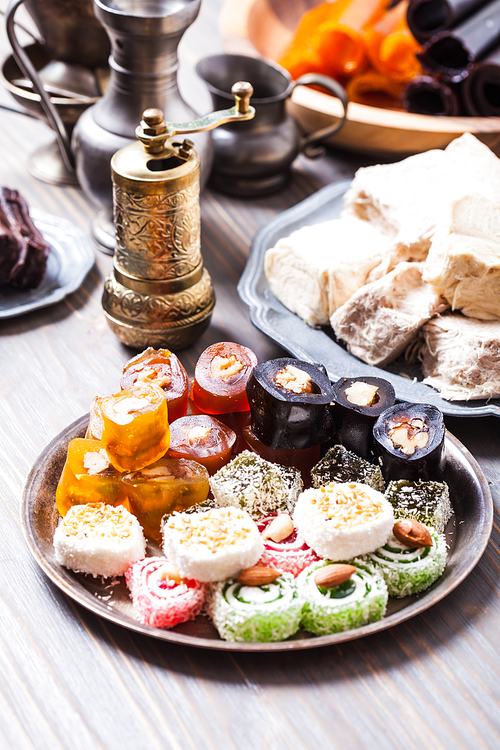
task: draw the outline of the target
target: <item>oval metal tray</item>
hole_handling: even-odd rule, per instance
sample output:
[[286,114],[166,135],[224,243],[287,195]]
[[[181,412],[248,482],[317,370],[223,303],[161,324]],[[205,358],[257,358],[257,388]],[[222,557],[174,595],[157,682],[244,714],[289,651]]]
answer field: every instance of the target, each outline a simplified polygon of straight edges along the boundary
[[331,380],[335,381],[342,377],[376,376],[385,378],[393,384],[398,399],[415,403],[431,403],[447,415],[472,417],[489,415],[500,416],[500,398],[487,401],[452,402],[444,400],[437,391],[421,382],[422,375],[418,368],[409,366],[400,360],[390,364],[386,369],[370,366],[352,355],[335,342],[332,330],[328,328],[314,329],[282,305],[271,292],[264,271],[264,257],[266,250],[274,246],[278,240],[303,226],[315,224],[339,217],[343,207],[343,197],[351,181],[341,181],[327,186],[274,218],[256,234],[248,261],[238,285],[238,292],[241,298],[250,308],[250,317],[254,325],[298,359],[324,364]]
[[[36,461],[29,476],[23,493],[22,520],[25,536],[30,550],[40,567],[59,589],[88,610],[130,630],[162,640],[192,646],[230,651],[287,651],[325,646],[355,639],[387,629],[424,611],[442,599],[460,584],[476,565],[484,551],[491,532],[493,512],[492,497],[483,474],[474,458],[456,438],[449,434],[446,438],[447,463],[445,475],[455,513],[446,529],[449,555],[445,572],[425,593],[402,599],[390,599],[386,617],[382,620],[360,628],[328,636],[315,637],[301,630],[292,639],[273,643],[237,643],[221,640],[211,621],[201,614],[193,621],[165,630],[143,625],[135,617],[123,578],[111,582],[67,570],[56,562],[53,545],[53,537],[59,518],[55,503],[55,491],[66,457],[68,444],[71,439],[84,435],[88,422],[88,414],[70,425],[51,442]],[[155,554],[159,550],[151,545],[147,554]]]

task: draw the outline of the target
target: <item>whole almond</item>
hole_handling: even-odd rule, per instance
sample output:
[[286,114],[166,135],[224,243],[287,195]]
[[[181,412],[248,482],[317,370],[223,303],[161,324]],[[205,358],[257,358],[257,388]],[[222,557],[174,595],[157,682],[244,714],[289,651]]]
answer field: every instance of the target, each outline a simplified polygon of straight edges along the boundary
[[262,535],[264,540],[270,539],[275,542],[278,543],[282,541],[292,534],[294,530],[294,525],[291,516],[287,513],[282,513],[272,520],[265,529]]
[[393,529],[394,536],[402,543],[411,548],[420,548],[433,546],[433,541],[429,531],[424,525],[414,519],[404,519],[395,523]]
[[318,587],[327,588],[332,588],[346,582],[356,571],[356,567],[348,564],[339,563],[337,564],[331,564],[324,566],[317,571],[314,576],[314,582]]
[[271,583],[281,576],[281,572],[269,567],[257,566],[253,566],[253,567],[243,570],[236,579],[241,584],[248,586],[259,586]]

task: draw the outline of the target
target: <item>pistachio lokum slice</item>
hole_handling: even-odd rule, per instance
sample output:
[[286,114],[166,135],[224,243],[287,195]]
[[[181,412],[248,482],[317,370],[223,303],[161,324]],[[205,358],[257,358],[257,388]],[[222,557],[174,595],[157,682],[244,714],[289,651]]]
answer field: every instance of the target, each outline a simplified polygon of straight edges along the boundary
[[403,480],[390,481],[386,491],[386,497],[393,506],[395,518],[407,518],[414,519],[427,526],[433,527],[439,535],[443,532],[453,512],[449,497],[449,491],[447,483]]
[[302,626],[307,630],[317,635],[326,635],[360,627],[370,622],[380,620],[385,614],[388,597],[387,587],[379,570],[363,560],[356,559],[346,562],[342,567],[353,567],[353,574],[339,585],[325,586],[316,578],[318,571],[333,564],[327,560],[314,563],[304,570],[297,578],[298,590],[304,601],[302,613]]
[[424,591],[438,578],[442,575],[446,564],[447,549],[444,535],[436,533],[434,529],[428,528],[431,544],[424,546],[416,546],[405,544],[392,533],[386,544],[374,552],[367,555],[367,559],[379,569],[383,576],[388,588],[389,596],[400,598]]
[[245,510],[255,519],[273,512],[284,511],[291,513],[295,506],[296,501],[303,487],[300,473],[297,469],[274,464],[249,451],[244,451],[210,478],[210,486],[217,503],[220,507],[229,506],[235,506]]
[[318,488],[332,482],[339,483],[355,482],[365,484],[382,493],[386,489],[380,468],[364,460],[341,445],[335,445],[327,451],[326,455],[312,468],[311,475],[313,487]]

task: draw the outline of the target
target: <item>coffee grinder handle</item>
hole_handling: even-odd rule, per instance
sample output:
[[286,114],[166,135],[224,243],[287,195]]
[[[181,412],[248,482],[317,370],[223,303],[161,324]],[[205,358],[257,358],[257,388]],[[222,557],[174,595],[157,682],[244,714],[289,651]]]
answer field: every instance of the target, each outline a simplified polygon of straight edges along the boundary
[[146,112],[155,113],[153,123],[150,118],[144,119],[136,129],[136,134],[148,151],[152,152],[161,150],[166,140],[178,134],[187,134],[210,130],[229,122],[253,119],[255,115],[255,108],[249,104],[254,89],[249,82],[239,81],[232,86],[231,91],[235,99],[235,106],[229,109],[212,112],[194,121],[174,123],[168,122],[164,123],[162,114],[160,110],[147,110]]
[[59,114],[53,104],[40,79],[34,66],[19,42],[16,35],[14,17],[17,9],[25,0],[11,0],[6,13],[6,30],[13,52],[13,57],[26,78],[31,81],[35,90],[41,98],[40,104],[55,134],[64,164],[70,172],[74,172],[74,165],[70,147],[70,140],[64,124]]

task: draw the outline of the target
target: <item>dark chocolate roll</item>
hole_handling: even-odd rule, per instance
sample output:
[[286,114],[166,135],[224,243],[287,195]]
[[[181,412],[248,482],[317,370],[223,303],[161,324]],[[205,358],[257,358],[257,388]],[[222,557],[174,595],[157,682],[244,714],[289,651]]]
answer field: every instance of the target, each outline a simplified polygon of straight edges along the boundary
[[414,113],[436,116],[458,116],[460,111],[460,104],[459,99],[452,87],[453,85],[427,75],[423,76],[416,76],[406,87],[403,94],[403,106],[406,111]]
[[485,59],[473,66],[463,84],[462,92],[464,104],[468,114],[472,116],[487,116],[500,117],[500,47],[492,53]]
[[445,448],[444,444],[445,430],[443,416],[439,409],[429,404],[419,404],[401,403],[395,405],[380,415],[372,429],[384,479],[388,481],[399,479],[415,480],[420,479],[427,481],[434,480],[439,481],[443,475],[445,460]]
[[332,411],[334,420],[337,426],[337,433],[336,440],[346,448],[368,461],[373,461],[375,454],[373,434],[373,427],[379,415],[395,403],[395,393],[392,384],[385,379],[374,377],[359,377],[357,378],[340,378],[333,386],[333,400]]
[[420,43],[424,43],[433,36],[442,31],[450,29],[462,19],[470,15],[487,2],[487,0],[410,0],[407,12],[407,23],[413,35]]
[[473,63],[484,56],[500,43],[500,0],[493,0],[453,30],[441,32],[427,41],[422,50],[417,56],[425,68],[441,73],[443,80],[457,82],[464,79],[472,67]]
[[250,408],[252,429],[256,437],[266,445],[274,449],[305,449],[327,441],[333,437],[334,426],[329,406],[333,396],[332,386],[323,366],[289,358],[280,358],[262,363],[254,367],[247,384],[247,394]]

